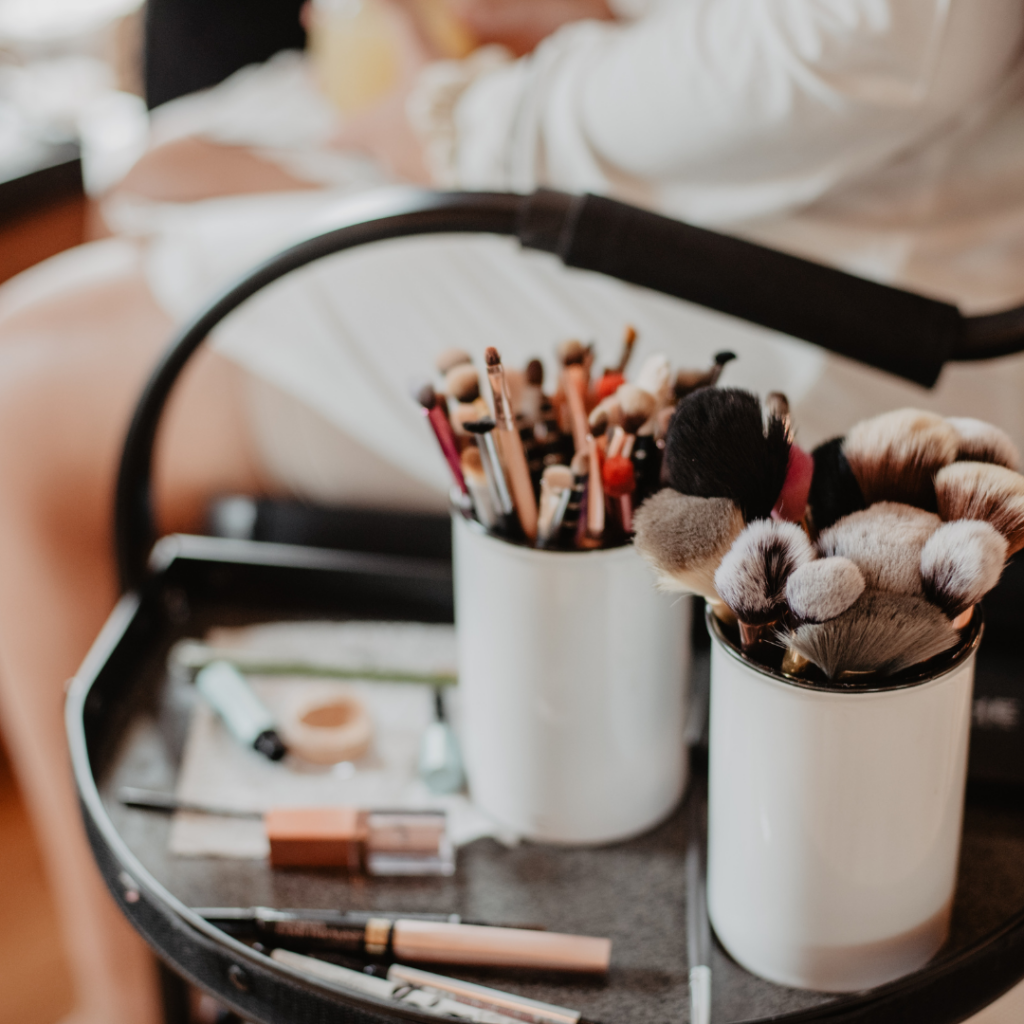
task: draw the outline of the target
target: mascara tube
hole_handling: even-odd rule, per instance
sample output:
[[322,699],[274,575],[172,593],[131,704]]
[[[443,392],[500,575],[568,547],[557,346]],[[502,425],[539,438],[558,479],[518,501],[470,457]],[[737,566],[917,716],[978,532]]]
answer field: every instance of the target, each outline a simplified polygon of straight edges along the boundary
[[285,744],[279,736],[273,716],[252,690],[243,675],[227,661],[213,661],[196,674],[195,684],[200,693],[218,714],[231,734],[243,745],[254,749],[272,760],[280,760],[286,752]]

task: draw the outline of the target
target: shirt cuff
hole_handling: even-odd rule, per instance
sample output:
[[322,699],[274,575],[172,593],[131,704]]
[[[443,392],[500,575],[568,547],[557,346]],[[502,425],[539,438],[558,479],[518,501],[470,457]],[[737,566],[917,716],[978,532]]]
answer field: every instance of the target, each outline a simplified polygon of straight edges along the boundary
[[464,92],[478,79],[513,61],[512,54],[504,46],[490,45],[479,48],[463,60],[438,61],[427,66],[420,75],[407,100],[406,111],[410,124],[420,140],[427,166],[436,185],[450,188],[459,185],[457,172],[458,142],[455,121],[455,110]]

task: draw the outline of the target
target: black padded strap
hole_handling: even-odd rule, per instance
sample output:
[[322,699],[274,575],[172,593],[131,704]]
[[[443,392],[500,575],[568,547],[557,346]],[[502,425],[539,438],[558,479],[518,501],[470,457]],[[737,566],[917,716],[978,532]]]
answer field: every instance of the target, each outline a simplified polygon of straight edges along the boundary
[[687,224],[605,198],[590,195],[574,197],[542,192],[531,198],[523,212],[521,235],[525,244],[555,252],[567,265],[599,272],[753,322],[930,387],[959,345],[965,322],[955,306],[849,275],[839,270]]
[[849,275],[844,272],[603,198],[542,190],[530,196],[483,193],[441,193],[409,189],[354,201],[349,219],[331,231],[301,243],[263,263],[198,314],[170,344],[140,397],[124,446],[115,506],[115,541],[122,586],[130,590],[145,579],[147,555],[154,540],[150,487],[152,446],[163,407],[181,369],[210,332],[224,317],[260,289],[294,270],[324,256],[380,240],[431,233],[486,233],[518,236],[523,246],[554,252],[569,266],[596,271],[756,323],[926,386],[934,384],[946,360],[986,359],[1024,350],[1024,308],[984,317],[964,318],[954,306]]

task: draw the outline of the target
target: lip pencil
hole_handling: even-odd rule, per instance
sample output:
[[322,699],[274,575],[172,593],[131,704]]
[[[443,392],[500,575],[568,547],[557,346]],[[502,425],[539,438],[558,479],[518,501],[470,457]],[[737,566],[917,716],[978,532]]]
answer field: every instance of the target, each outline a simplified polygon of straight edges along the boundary
[[523,444],[515,422],[508,385],[499,354],[494,347],[489,347],[485,354],[488,376],[493,398],[496,428],[500,450],[508,476],[508,482],[517,515],[524,534],[532,542],[537,538],[538,510]]

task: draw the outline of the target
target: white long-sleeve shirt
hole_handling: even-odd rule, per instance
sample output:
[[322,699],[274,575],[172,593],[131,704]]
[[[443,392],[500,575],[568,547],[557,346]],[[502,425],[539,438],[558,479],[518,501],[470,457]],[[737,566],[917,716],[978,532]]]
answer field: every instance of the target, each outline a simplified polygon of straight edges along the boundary
[[936,263],[927,250],[977,249],[992,220],[1024,213],[1024,108],[1018,63],[1024,36],[1024,3],[1019,0],[656,0],[646,15],[627,25],[591,22],[569,25],[545,41],[532,56],[480,77],[465,91],[455,110],[454,177],[463,187],[529,190],[542,185],[614,195],[695,223],[727,228],[884,279],[899,281],[976,306],[997,305],[1024,296],[1024,275],[985,259],[968,281],[940,271],[933,283],[918,262]]
[[[1024,31],[1024,0],[656,0],[630,23],[579,23],[554,34],[529,58],[488,70],[463,91],[452,118],[456,180],[466,187],[529,189],[540,184],[610,194],[980,309],[1024,302],[1024,91],[1018,55]],[[664,350],[676,365],[700,366],[719,348],[739,352],[726,382],[760,391],[788,391],[804,444],[845,431],[858,418],[906,403],[995,420],[1024,446],[1024,357],[948,368],[932,393],[751,325],[597,276],[567,270],[547,255],[520,251],[506,239],[420,239],[392,242],[322,261],[262,292],[215,332],[220,349],[302,402],[368,450],[441,493],[446,471],[405,392],[408,377],[429,373],[433,353],[454,344],[476,353],[494,343],[511,364],[549,353],[568,336],[595,338],[602,352],[612,353],[624,322],[640,328],[640,358]],[[299,56],[286,54],[155,113],[162,136],[191,133],[257,148],[294,172],[334,187],[318,192],[156,205],[131,221],[147,238],[146,267],[153,294],[175,318],[188,317],[221,286],[289,242],[329,227],[337,200],[385,180],[368,162],[330,149],[333,114],[311,86]],[[325,483],[319,494],[346,497],[343,480]]]

